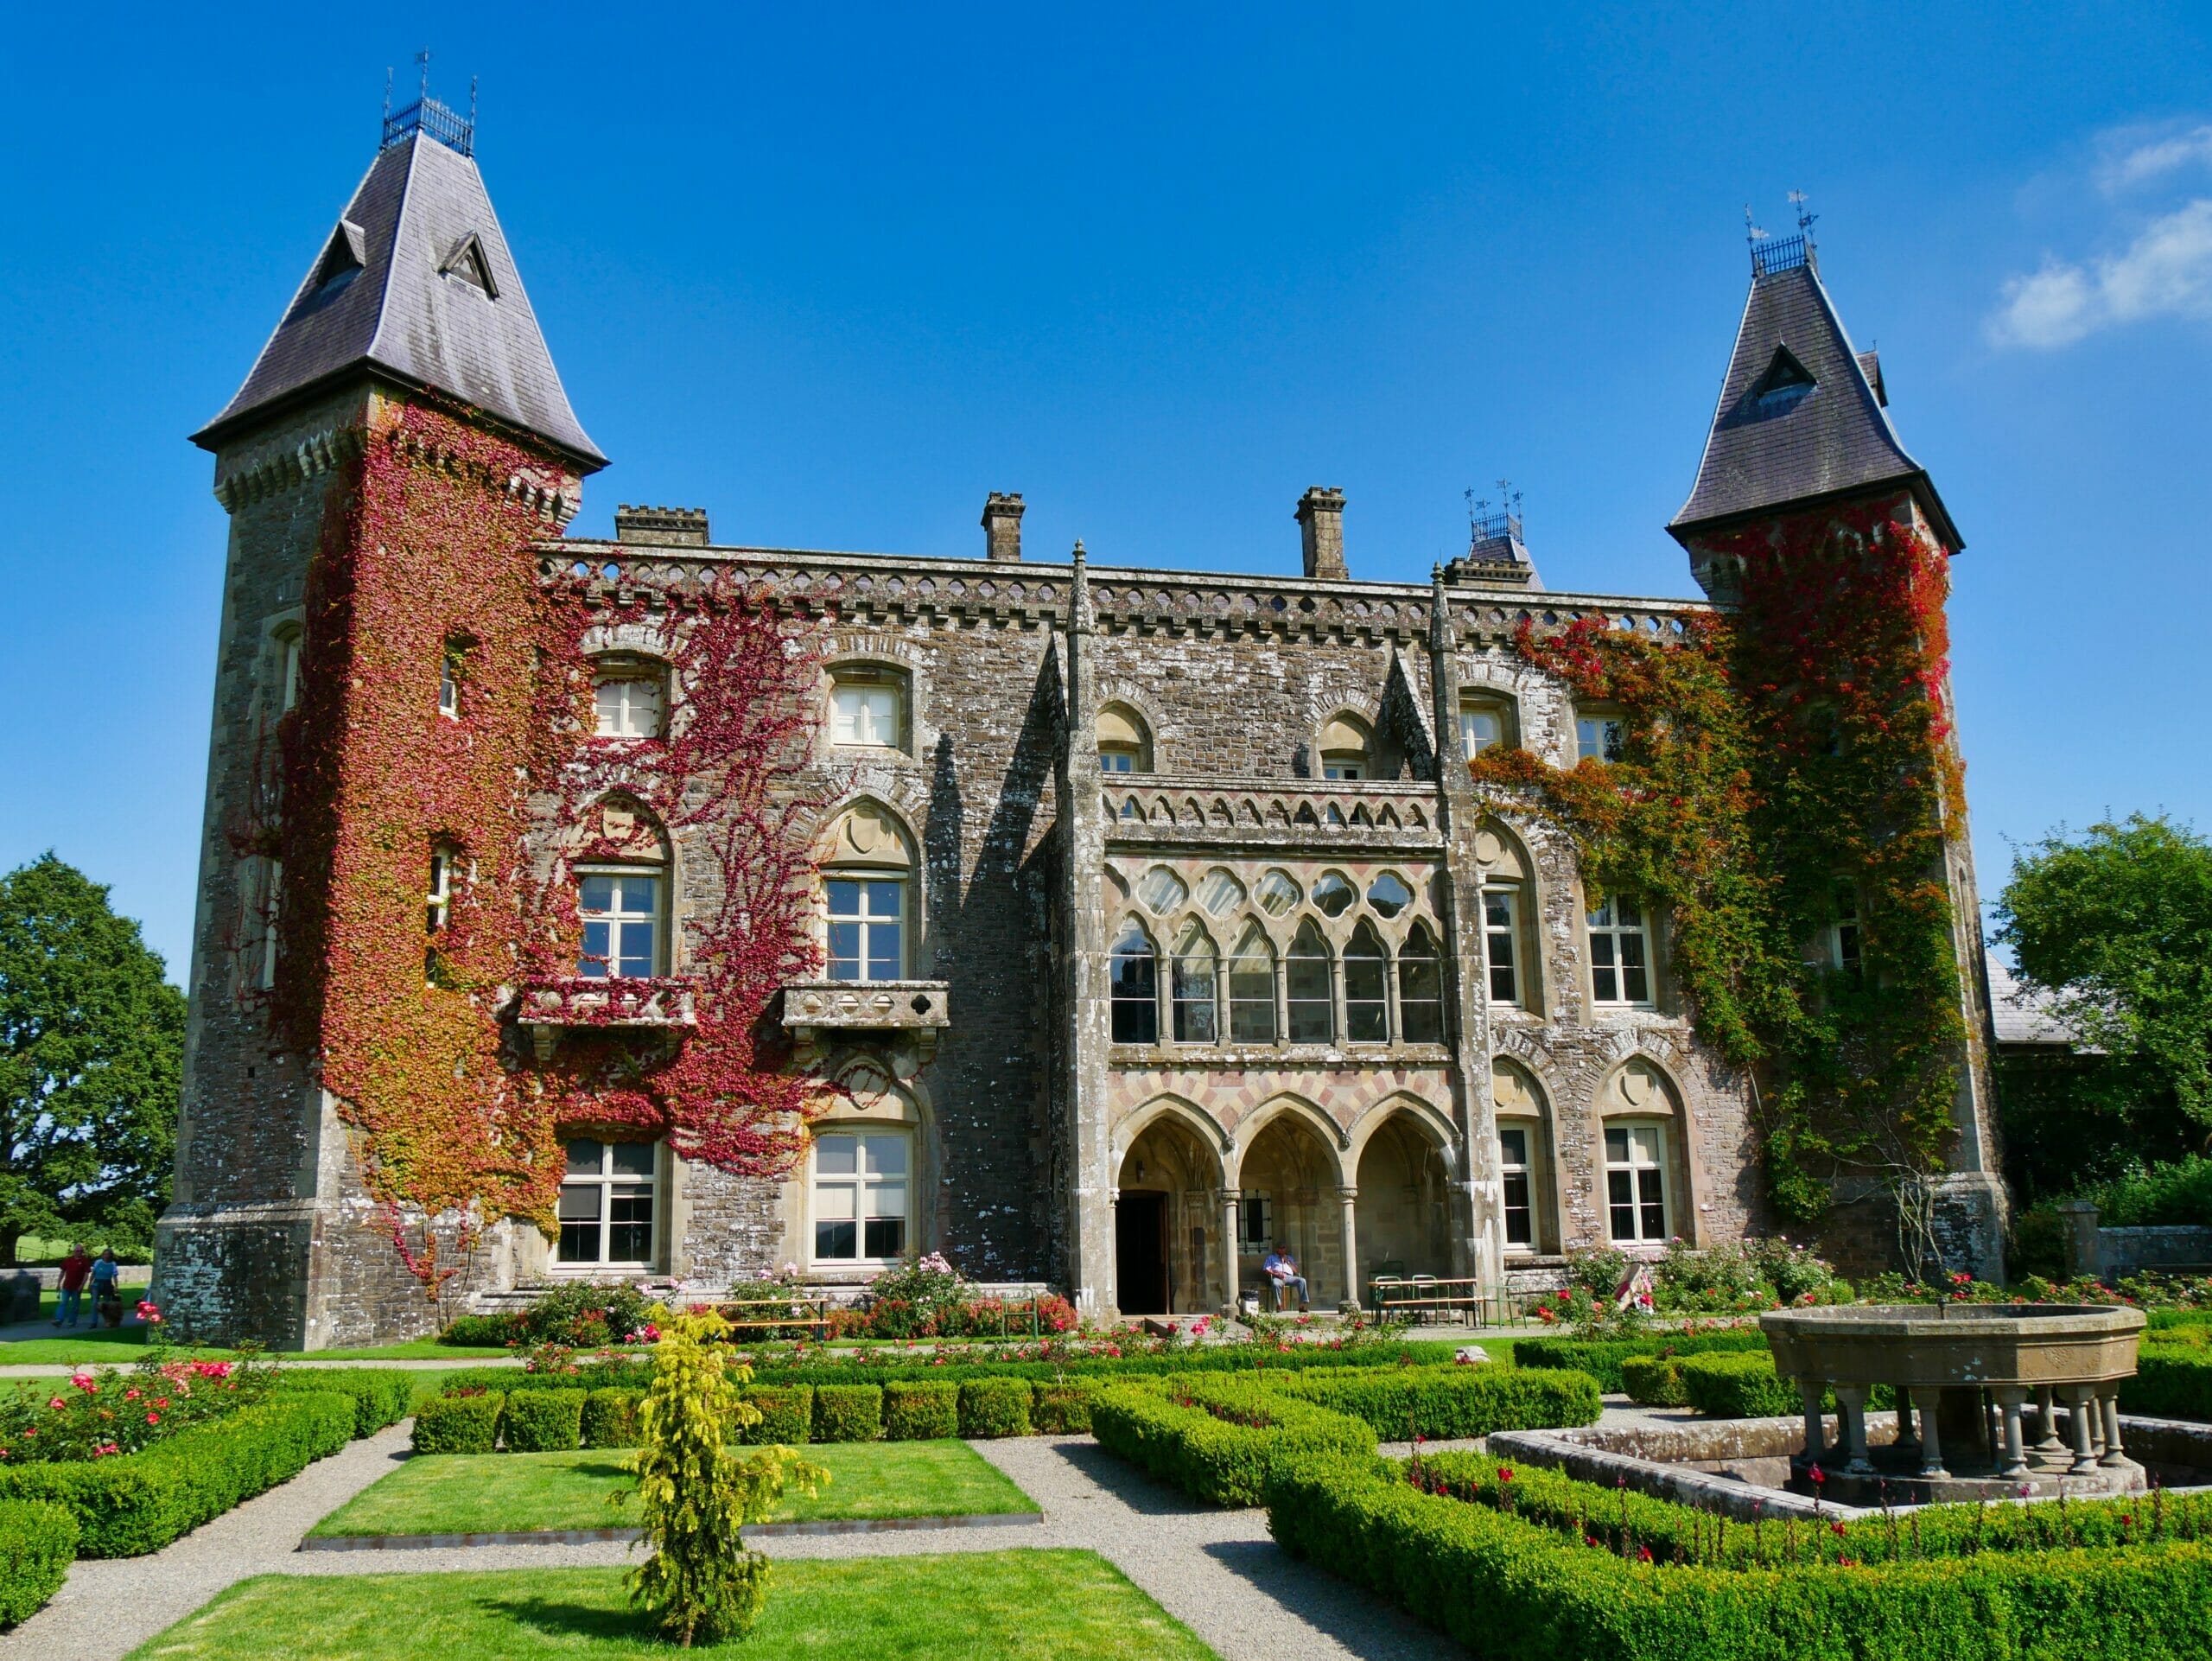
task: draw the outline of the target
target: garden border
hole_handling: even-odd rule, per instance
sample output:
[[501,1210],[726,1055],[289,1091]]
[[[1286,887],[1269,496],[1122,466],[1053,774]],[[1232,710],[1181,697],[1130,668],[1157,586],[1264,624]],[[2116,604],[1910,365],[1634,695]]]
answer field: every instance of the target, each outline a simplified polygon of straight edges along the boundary
[[[632,1527],[430,1534],[391,1534],[305,1537],[296,1549],[300,1552],[347,1551],[491,1546],[571,1545],[608,1543],[633,1543],[645,1538],[645,1531]],[[810,1536],[852,1535],[920,1530],[976,1529],[999,1526],[1041,1526],[1046,1518],[1041,1511],[912,1517],[839,1518],[747,1524],[740,1530],[741,1541]]]

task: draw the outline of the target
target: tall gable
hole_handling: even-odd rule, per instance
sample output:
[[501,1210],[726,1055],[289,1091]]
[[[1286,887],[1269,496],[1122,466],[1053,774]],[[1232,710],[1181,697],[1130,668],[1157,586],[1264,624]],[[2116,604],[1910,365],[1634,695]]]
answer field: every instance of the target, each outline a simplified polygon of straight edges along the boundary
[[1669,528],[1676,536],[1823,499],[1903,483],[1914,487],[1948,547],[1961,545],[1924,468],[1906,451],[1889,418],[1873,354],[1855,352],[1802,239],[1754,252],[1754,279],[1693,491]]
[[607,464],[572,411],[474,160],[417,130],[378,154],[237,395],[194,439],[208,448],[248,418],[353,372],[377,372],[409,387],[447,394],[552,444],[590,473]]

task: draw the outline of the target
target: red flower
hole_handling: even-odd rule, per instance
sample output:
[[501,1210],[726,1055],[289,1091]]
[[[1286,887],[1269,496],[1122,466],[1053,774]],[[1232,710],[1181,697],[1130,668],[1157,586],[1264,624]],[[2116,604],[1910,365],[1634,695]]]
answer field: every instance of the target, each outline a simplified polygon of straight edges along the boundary
[[1500,1467],[1497,1474],[1501,1483],[1510,1483],[1515,1480],[1515,1473],[1510,1467]]
[[150,1411],[145,1415],[145,1422],[149,1425],[157,1425],[160,1422],[160,1415]]
[[1638,1551],[1638,1561],[1648,1564],[1653,1561],[1652,1553],[1648,1546],[1640,1546]]

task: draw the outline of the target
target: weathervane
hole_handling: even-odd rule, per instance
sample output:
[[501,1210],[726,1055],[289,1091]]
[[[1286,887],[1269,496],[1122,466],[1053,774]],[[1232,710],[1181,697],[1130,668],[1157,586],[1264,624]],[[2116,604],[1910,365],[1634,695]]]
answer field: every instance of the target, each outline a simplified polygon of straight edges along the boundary
[[1794,189],[1788,193],[1788,199],[1796,209],[1797,227],[1801,234],[1810,238],[1812,227],[1818,217],[1808,211],[1808,194],[1803,189]]

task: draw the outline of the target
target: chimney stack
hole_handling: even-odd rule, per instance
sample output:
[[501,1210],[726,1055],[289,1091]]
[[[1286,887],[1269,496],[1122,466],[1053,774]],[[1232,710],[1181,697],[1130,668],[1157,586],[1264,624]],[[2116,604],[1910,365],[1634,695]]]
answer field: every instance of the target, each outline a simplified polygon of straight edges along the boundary
[[992,492],[988,495],[981,522],[987,533],[987,557],[993,563],[1018,563],[1020,559],[1020,522],[1025,508],[1022,494]]
[[1300,525],[1304,576],[1309,579],[1348,580],[1344,552],[1342,519],[1346,498],[1340,488],[1313,486],[1300,498],[1294,515]]

